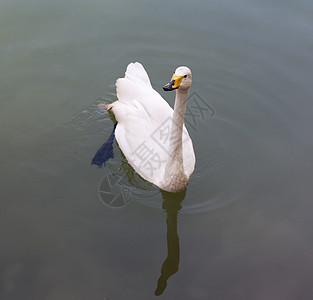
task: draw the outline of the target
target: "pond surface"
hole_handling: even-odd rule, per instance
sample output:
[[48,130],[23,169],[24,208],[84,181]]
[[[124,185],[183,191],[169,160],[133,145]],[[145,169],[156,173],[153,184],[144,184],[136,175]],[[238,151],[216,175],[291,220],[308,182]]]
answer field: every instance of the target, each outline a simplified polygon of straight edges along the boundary
[[[151,1],[76,1],[2,0],[0,4],[0,51],[1,57],[0,90],[1,153],[0,298],[4,300],[19,299],[100,299],[155,299],[157,294],[161,299],[313,299],[313,255],[313,133],[312,85],[313,62],[313,2],[304,0],[294,1]],[[103,169],[90,165],[92,157],[113,130],[113,120],[97,105],[115,101],[115,79],[124,76],[126,66],[133,61],[139,61],[145,66],[154,88],[173,106],[174,94],[161,91],[178,65],[188,65],[193,73],[193,82],[187,108],[186,125],[194,144],[197,162],[186,191],[176,195],[163,193],[136,175],[114,142],[114,156]]]

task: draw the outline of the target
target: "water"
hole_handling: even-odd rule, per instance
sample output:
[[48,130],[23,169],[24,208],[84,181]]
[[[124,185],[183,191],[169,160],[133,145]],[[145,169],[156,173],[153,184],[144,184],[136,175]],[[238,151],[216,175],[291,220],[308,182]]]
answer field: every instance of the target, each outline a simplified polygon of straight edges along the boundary
[[[313,5],[311,1],[212,1],[208,2],[148,1],[72,1],[4,0],[0,2],[1,106],[1,206],[0,299],[154,299],[158,293],[164,299],[312,299],[313,258],[312,213],[313,141],[312,137]],[[115,144],[115,158],[103,169],[90,166],[92,156],[112,131],[113,123],[107,113],[98,108],[98,104],[115,102],[115,80],[123,75],[127,64],[132,61],[141,61],[149,74],[153,86],[173,106],[174,93],[163,93],[162,88],[178,65],[188,65],[193,71],[192,97],[188,104],[190,109],[186,124],[194,143],[197,164],[186,191],[176,196],[163,193],[134,174]],[[110,182],[114,186],[113,195],[106,194]],[[123,191],[123,195],[114,202],[108,200]],[[196,102],[201,104],[203,110],[194,107]]]

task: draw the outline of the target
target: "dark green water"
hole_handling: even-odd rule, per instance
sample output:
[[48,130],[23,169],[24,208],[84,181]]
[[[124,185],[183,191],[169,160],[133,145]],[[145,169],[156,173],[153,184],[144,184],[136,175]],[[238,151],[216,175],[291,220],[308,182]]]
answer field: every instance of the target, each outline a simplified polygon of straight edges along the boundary
[[[313,1],[307,1],[171,1],[77,1],[1,0],[0,5],[0,99],[1,182],[0,239],[0,299],[65,300],[96,299],[155,299],[157,293],[161,299],[257,299],[312,299],[313,257],[313,180],[313,87],[312,83],[313,65]],[[194,74],[186,119],[186,125],[193,140],[197,160],[196,169],[185,192],[178,195],[163,193],[134,174],[115,144],[115,157],[104,169],[89,166],[94,153],[112,132],[113,122],[105,111],[100,110],[97,104],[115,102],[115,79],[123,76],[126,66],[130,61],[139,61],[145,66],[154,88],[173,106],[174,94],[162,92],[162,88],[178,65],[188,65]]]

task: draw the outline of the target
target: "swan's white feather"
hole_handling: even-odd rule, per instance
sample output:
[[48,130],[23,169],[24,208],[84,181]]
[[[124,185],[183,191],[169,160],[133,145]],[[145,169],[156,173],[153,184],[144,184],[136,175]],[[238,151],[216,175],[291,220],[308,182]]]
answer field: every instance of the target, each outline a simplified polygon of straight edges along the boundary
[[[168,104],[152,87],[148,76],[145,70],[141,64],[137,62],[128,65],[124,78],[119,78],[116,82],[118,101],[114,102],[111,107],[118,123],[116,129],[115,136],[120,148],[128,161],[138,174],[150,182],[158,186],[164,186],[164,175],[166,163],[169,159],[169,132],[173,114],[173,110]],[[194,170],[195,162],[195,157],[192,142],[184,125],[183,132],[183,159],[184,171],[188,178]]]
[[152,87],[148,75],[143,67],[140,63],[136,62],[134,63],[130,63],[127,67],[125,74],[125,77],[131,80],[137,81],[139,79],[151,87]]

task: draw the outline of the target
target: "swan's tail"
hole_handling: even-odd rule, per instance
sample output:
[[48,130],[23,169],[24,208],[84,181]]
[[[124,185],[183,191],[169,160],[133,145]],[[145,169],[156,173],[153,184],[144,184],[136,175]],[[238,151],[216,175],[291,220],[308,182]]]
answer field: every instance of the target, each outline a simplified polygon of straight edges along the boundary
[[103,164],[105,166],[106,161],[110,160],[109,159],[114,157],[113,146],[113,144],[115,136],[115,131],[117,123],[114,126],[113,130],[109,138],[98,150],[94,156],[92,160],[91,164],[97,165],[101,168]]

